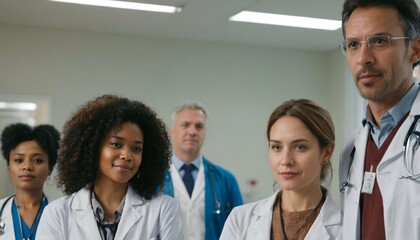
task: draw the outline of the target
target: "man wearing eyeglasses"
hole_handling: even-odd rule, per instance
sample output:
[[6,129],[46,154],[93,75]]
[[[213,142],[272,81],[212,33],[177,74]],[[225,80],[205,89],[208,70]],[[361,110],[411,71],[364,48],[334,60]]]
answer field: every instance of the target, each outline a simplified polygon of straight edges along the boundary
[[[342,19],[344,40],[340,46],[345,55],[355,83],[361,95],[368,102],[363,127],[349,139],[341,155],[340,164],[340,183],[343,183],[341,198],[343,217],[343,239],[420,239],[420,179],[409,178],[405,171],[403,143],[416,115],[420,115],[420,103],[419,84],[413,79],[413,68],[420,63],[420,10],[414,0],[346,0],[343,6]],[[409,164],[414,173],[420,173],[420,151],[413,158],[414,165]]]

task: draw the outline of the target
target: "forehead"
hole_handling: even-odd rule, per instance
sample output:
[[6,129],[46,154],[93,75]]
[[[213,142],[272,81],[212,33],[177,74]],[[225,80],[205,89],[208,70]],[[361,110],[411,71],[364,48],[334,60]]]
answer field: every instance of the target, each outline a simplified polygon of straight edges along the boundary
[[135,123],[130,122],[127,122],[123,123],[119,126],[114,128],[109,131],[108,135],[112,135],[122,133],[128,134],[126,133],[134,134],[142,136],[142,130],[140,126],[139,126]]
[[204,115],[203,111],[202,111],[198,109],[190,109],[186,108],[188,109],[184,109],[177,113],[176,117],[176,121],[179,122],[200,122],[205,123],[206,119],[205,115]]
[[16,147],[11,150],[12,153],[17,154],[34,153],[38,153],[45,154],[44,150],[42,148],[37,141],[33,140],[31,141],[26,141],[19,143]]
[[354,10],[349,19],[347,23],[345,31],[346,35],[346,38],[356,38],[365,37],[376,34],[385,33],[402,36],[404,32],[399,19],[398,11],[394,8],[383,6],[376,6],[374,7],[370,7],[358,8]]
[[316,139],[315,137],[305,124],[299,119],[295,117],[289,116],[285,116],[278,119],[273,125],[270,131],[270,139],[277,140],[288,140],[292,141],[296,139],[305,139],[312,140]]

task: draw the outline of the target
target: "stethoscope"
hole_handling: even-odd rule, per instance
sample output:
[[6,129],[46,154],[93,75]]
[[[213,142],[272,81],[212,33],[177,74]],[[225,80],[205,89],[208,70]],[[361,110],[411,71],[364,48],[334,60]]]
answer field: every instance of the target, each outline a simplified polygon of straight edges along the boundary
[[[216,209],[214,213],[217,215],[220,215],[221,211],[221,205],[217,195],[216,190],[215,188],[213,179],[211,174],[208,174],[210,186],[212,191],[212,193],[215,203],[215,209]],[[174,196],[174,192],[173,185],[172,181],[170,181],[169,186],[169,195]],[[214,170],[214,167],[210,165],[209,166],[209,170]]]
[[10,199],[11,199],[16,195],[12,194],[14,195],[9,196],[2,205],[0,209],[0,236],[4,234],[5,232],[5,226],[6,224],[1,218],[2,215],[5,207],[7,203],[8,203]]
[[[416,130],[420,121],[420,115],[416,115],[413,122],[410,127],[406,135],[403,146],[403,153],[404,151],[403,160],[403,168],[406,175],[401,175],[398,179],[406,179],[415,180],[420,179],[420,173],[415,174],[413,169],[414,159],[414,155],[416,151],[420,145],[420,132]],[[343,194],[350,185],[349,181],[350,179],[350,175],[355,152],[356,148],[354,146],[350,154],[350,160],[347,173],[347,179],[341,184],[340,188],[340,192]],[[366,125],[366,123],[363,124]]]

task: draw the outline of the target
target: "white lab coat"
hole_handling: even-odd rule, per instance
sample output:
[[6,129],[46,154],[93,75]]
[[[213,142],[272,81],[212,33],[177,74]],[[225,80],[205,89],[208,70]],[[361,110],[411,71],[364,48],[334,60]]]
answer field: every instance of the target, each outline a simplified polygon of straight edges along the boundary
[[[181,239],[181,223],[178,219],[180,212],[178,204],[175,199],[168,196],[160,195],[149,200],[144,200],[129,186],[126,196],[122,215],[117,230],[115,237],[116,240],[152,239],[169,240],[176,240]],[[101,239],[97,224],[91,205],[90,191],[88,188],[84,188],[71,195],[63,197],[50,203],[45,209],[38,228],[37,239],[44,240],[68,240],[81,239],[85,240],[96,239]]]
[[184,183],[177,170],[173,163],[171,165],[170,173],[173,182],[174,194],[174,198],[179,202],[181,213],[179,220],[182,221],[182,232],[184,235],[183,240],[200,240],[205,239],[205,226],[204,213],[205,203],[204,192],[205,188],[204,175],[204,167],[202,163],[198,171],[191,198],[188,193]]
[[[384,219],[386,239],[420,239],[420,180],[400,179],[400,175],[406,175],[403,169],[403,144],[407,133],[414,119],[414,116],[420,114],[420,95],[418,94],[415,100],[409,115],[399,129],[383,157],[377,168],[376,177],[382,196],[384,209]],[[349,186],[341,196],[341,201],[343,213],[343,223],[344,227],[343,232],[344,239],[354,240],[360,238],[360,195],[363,180],[364,170],[365,153],[368,136],[370,130],[367,123],[365,126],[354,135],[346,144],[340,158],[340,183],[343,183],[349,174]],[[420,155],[419,151],[415,157],[414,173],[420,173]],[[350,157],[353,147],[355,147],[354,159],[350,168]]]
[[4,240],[15,239],[15,236],[13,223],[12,208],[12,204],[14,200],[13,196],[7,203],[5,203],[8,197],[7,198],[1,199],[0,202],[0,208],[4,206],[3,210],[0,216],[0,222],[4,222],[4,234],[0,236],[0,240]]
[[[224,226],[220,240],[261,240],[270,239],[273,207],[277,194],[276,192],[271,197],[255,202],[236,207],[231,212]],[[305,239],[319,240],[340,239],[342,229],[339,205],[328,195],[317,217],[306,236]]]
[[[16,239],[15,235],[13,221],[12,206],[13,200],[14,202],[14,197],[10,198],[6,204],[6,200],[10,197],[6,197],[6,198],[0,200],[0,208],[4,206],[3,210],[1,213],[0,218],[0,222],[4,222],[4,234],[1,235],[1,232],[0,235],[0,240],[5,240]],[[36,235],[37,234],[38,234],[38,227]]]

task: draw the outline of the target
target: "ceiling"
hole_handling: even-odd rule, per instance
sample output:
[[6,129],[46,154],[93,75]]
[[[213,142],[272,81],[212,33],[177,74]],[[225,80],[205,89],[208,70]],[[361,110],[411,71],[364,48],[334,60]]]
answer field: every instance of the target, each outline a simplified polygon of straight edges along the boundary
[[[0,23],[18,25],[46,27],[50,28],[119,34],[144,36],[196,41],[287,48],[321,51],[329,51],[337,48],[342,37],[341,30],[331,31],[297,28],[236,22],[228,21],[229,17],[243,10],[332,19],[341,20],[341,9],[343,1],[339,0],[125,0],[133,2],[152,3],[183,7],[182,12],[174,14],[157,13],[62,3],[52,2],[45,0],[0,0]],[[419,4],[420,0],[415,0]]]

